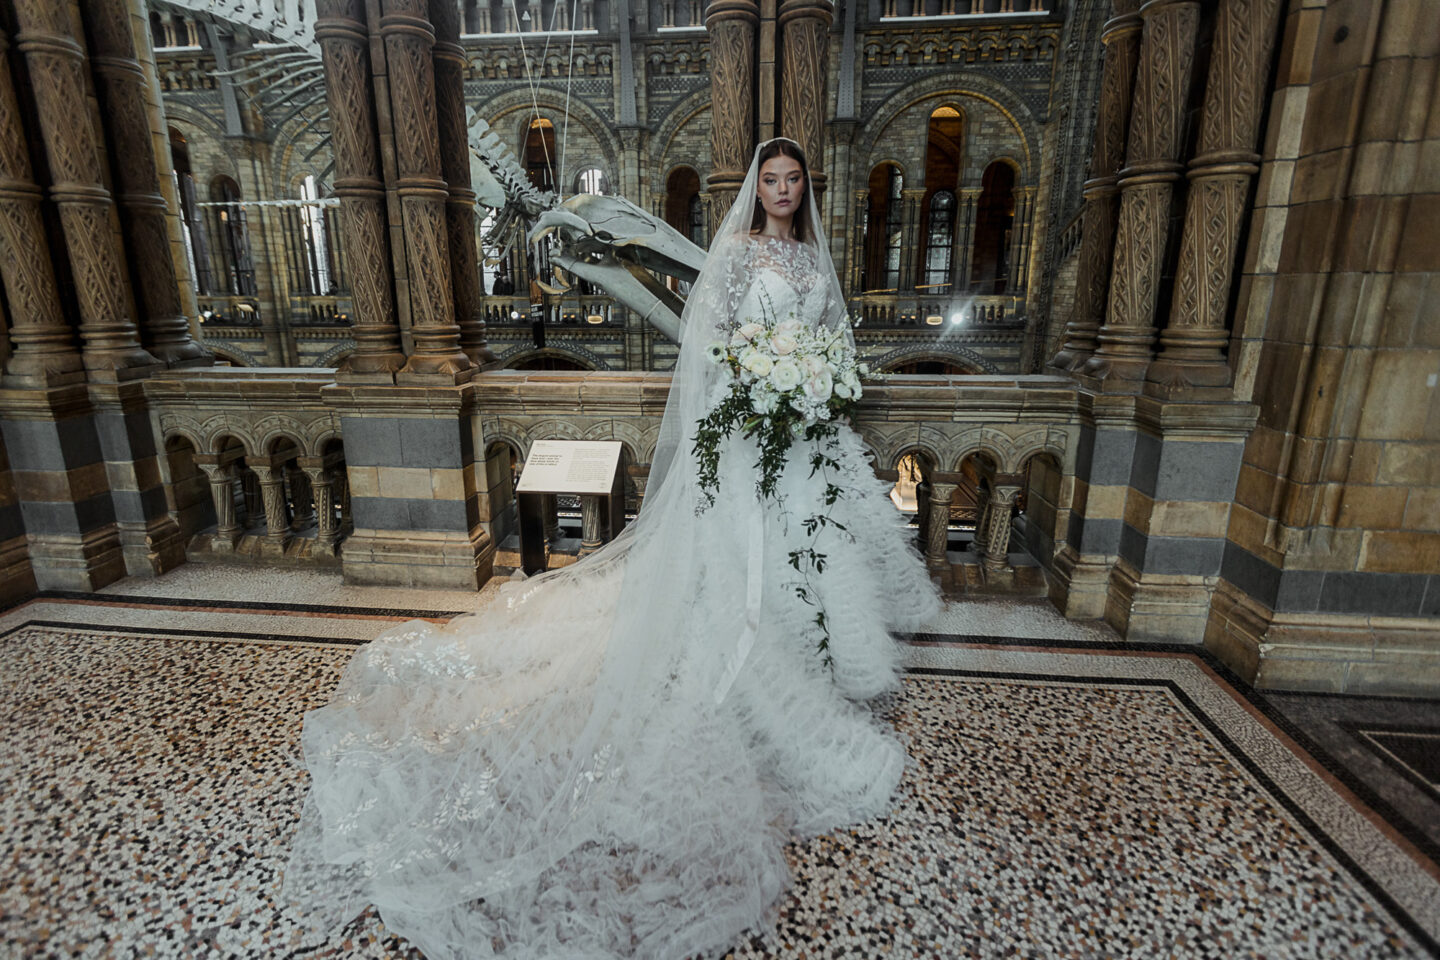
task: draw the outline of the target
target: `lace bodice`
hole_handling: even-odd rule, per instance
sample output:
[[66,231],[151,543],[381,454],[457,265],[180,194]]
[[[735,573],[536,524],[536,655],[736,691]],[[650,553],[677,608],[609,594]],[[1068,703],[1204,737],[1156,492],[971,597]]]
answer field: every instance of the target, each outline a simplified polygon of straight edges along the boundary
[[813,247],[800,242],[778,238],[754,236],[750,238],[746,259],[746,272],[750,279],[749,286],[738,303],[736,317],[741,320],[784,319],[789,313],[811,325],[822,321],[827,297],[827,286],[819,281],[818,258]]

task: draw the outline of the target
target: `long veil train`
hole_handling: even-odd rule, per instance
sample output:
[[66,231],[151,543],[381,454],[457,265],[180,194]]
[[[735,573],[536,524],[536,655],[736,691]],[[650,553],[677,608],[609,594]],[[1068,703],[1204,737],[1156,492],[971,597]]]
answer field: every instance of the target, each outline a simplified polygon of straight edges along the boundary
[[[836,542],[817,591],[831,613],[833,669],[815,655],[810,611],[794,597],[786,554],[800,536],[786,506],[815,496],[815,482],[795,451],[781,483],[779,506],[755,499],[753,446],[730,442],[722,457],[719,499],[702,511],[690,431],[712,402],[721,373],[704,355],[714,327],[735,315],[756,277],[750,226],[760,166],[754,161],[684,307],[684,338],[653,457],[643,511],[615,541],[580,563],[512,585],[482,611],[442,627],[414,622],[391,630],[355,654],[330,704],[307,715],[302,740],[312,782],[285,878],[285,895],[317,928],[332,929],[375,903],[388,927],[422,948],[428,957],[676,958],[721,948],[746,929],[759,927],[789,881],[783,846],[791,836],[825,830],[884,812],[905,764],[904,748],[862,701],[896,685],[898,653],[886,630],[908,628],[935,608],[935,594],[892,513],[852,431],[842,431],[841,482],[856,493],[839,504],[855,542]],[[808,234],[818,280],[802,303],[806,321],[850,330],[812,193]]]

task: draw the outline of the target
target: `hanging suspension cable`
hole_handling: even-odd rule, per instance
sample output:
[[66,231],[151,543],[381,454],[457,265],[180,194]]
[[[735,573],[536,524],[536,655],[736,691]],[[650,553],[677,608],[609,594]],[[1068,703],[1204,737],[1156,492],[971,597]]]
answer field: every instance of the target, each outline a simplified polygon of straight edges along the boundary
[[[560,182],[564,183],[566,152],[568,141],[568,128],[570,120],[569,107],[573,78],[574,51],[576,32],[575,16],[578,5],[578,0],[573,0],[569,19],[570,37],[570,48],[567,60],[567,73],[566,92],[560,156],[560,166],[557,178]],[[562,0],[556,0],[557,6]]]
[[[540,115],[537,90],[530,64],[530,60],[526,50],[523,35],[524,31],[520,27],[521,22],[517,4],[517,0],[510,0],[510,8],[514,14],[517,27],[519,43],[524,64],[527,83],[529,87],[532,99],[532,126],[539,120],[543,119]],[[547,167],[553,169],[546,142],[542,132],[540,139],[544,158]],[[547,35],[546,44],[542,49],[542,58],[548,50],[548,44],[549,40]]]

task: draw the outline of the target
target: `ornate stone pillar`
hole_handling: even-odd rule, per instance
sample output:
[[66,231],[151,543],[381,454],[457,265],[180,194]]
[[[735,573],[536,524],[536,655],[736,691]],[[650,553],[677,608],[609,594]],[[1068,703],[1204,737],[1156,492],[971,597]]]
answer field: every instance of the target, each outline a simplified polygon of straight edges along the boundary
[[863,286],[866,246],[869,232],[874,229],[876,225],[867,223],[869,200],[868,190],[861,190],[854,193],[851,217],[851,228],[848,232],[849,242],[849,250],[847,256],[847,293],[851,296],[856,296],[863,292]]
[[216,534],[211,547],[218,551],[231,551],[243,531],[236,514],[234,484],[236,473],[234,461],[221,461],[207,462],[197,456],[197,464],[206,474],[209,481],[212,500],[217,521]]
[[460,331],[459,347],[477,366],[497,359],[488,347],[475,238],[475,198],[470,175],[470,154],[466,127],[463,82],[467,58],[461,45],[458,5],[452,0],[431,0],[430,13],[436,32],[434,56],[436,111],[442,174],[447,184],[448,194],[445,212],[456,320]]
[[1228,339],[1224,320],[1238,253],[1237,247],[1252,177],[1258,172],[1260,156],[1255,149],[1281,0],[1223,0],[1219,7],[1201,121],[1198,155],[1189,162],[1190,184],[1169,322],[1160,336],[1161,350],[1146,378],[1166,391],[1191,387],[1228,387],[1232,371],[1222,352]]
[[1082,369],[1084,375],[1106,382],[1112,392],[1132,392],[1145,375],[1151,357],[1162,258],[1166,245],[1173,188],[1185,165],[1179,161],[1181,135],[1200,18],[1199,0],[1150,0],[1141,9],[1143,29],[1125,165],[1119,172],[1120,211],[1106,319],[1097,336],[1098,348]]
[[922,203],[925,192],[923,189],[902,189],[902,236],[900,269],[898,281],[898,288],[900,292],[913,293],[917,281],[919,252],[921,244],[919,235]]
[[259,480],[266,525],[265,539],[270,546],[282,546],[289,534],[289,512],[284,490],[285,467],[281,465],[272,465],[261,463],[253,463],[249,466],[254,470]]
[[340,364],[336,378],[343,381],[393,382],[395,374],[405,363],[400,344],[393,291],[384,185],[382,180],[364,0],[316,0],[315,37],[322,50],[335,163],[334,193],[340,200],[339,219],[347,258],[354,312],[352,333],[357,349]]
[[1025,294],[1030,230],[1033,213],[1035,188],[1025,187],[1015,191],[1015,212],[1012,223],[1007,286],[1009,296],[1023,298]]
[[413,354],[396,376],[397,381],[459,383],[475,366],[459,348],[460,330],[455,318],[451,263],[444,211],[450,197],[446,182],[442,180],[433,53],[435,34],[427,14],[428,0],[383,0],[379,32],[385,46],[397,173],[395,185],[400,204],[407,268]]
[[1106,24],[1102,36],[1105,55],[1089,178],[1084,185],[1081,241],[1074,308],[1066,327],[1064,345],[1049,364],[1061,370],[1077,370],[1095,352],[1097,332],[1104,317],[1119,206],[1118,172],[1122,159],[1132,100],[1132,90],[1142,31],[1141,19],[1135,11],[1138,0],[1116,0],[1116,17]]
[[304,466],[304,471],[309,481],[317,522],[317,529],[314,548],[315,553],[326,556],[333,556],[339,532],[335,508],[335,491],[336,481],[330,469],[324,466]]
[[600,512],[601,505],[598,496],[583,496],[582,501],[582,538],[579,553],[582,557],[595,552],[604,544],[601,533]]
[[730,209],[748,168],[754,148],[754,52],[760,5],[754,0],[713,0],[707,9],[705,23],[710,39],[710,66],[712,101],[711,144],[711,172],[707,178],[712,213],[711,236]]
[[828,47],[828,31],[833,19],[833,0],[780,0],[778,23],[781,32],[783,56],[781,68],[781,128],[785,135],[799,143],[806,154],[812,184],[817,201],[823,197],[827,175],[823,172],[825,123],[827,109]]
[[140,346],[133,317],[133,302],[123,250],[118,241],[118,220],[110,192],[105,188],[104,147],[89,110],[82,47],[71,34],[70,6],[48,0],[17,0],[15,7],[20,28],[17,46],[27,60],[50,170],[50,195],[58,207],[79,306],[83,362],[92,379],[113,382],[144,376],[161,364]]
[[557,543],[562,537],[562,530],[558,517],[558,503],[555,494],[542,494],[541,501],[542,522],[546,541],[551,544]]
[[948,569],[947,549],[948,545],[948,528],[952,498],[958,486],[952,483],[936,482],[932,484],[928,522],[928,542],[926,552],[926,563],[932,569]]
[[971,277],[971,266],[973,259],[973,238],[975,218],[980,190],[972,188],[957,191],[957,207],[954,266],[952,285],[952,291],[960,293],[969,292]]
[[983,553],[983,566],[990,571],[998,571],[1009,567],[1008,558],[1013,507],[1020,491],[1018,486],[1003,485],[995,488],[989,498],[987,513],[987,529]]
[[298,466],[286,466],[284,471],[289,492],[289,501],[292,505],[290,529],[297,532],[308,526],[312,518],[313,499],[308,474]]
[[631,479],[635,487],[636,493],[636,504],[637,516],[643,508],[646,488],[648,482],[648,469],[645,475],[632,475]]
[[206,366],[214,361],[211,354],[192,339],[182,304],[171,250],[165,199],[160,192],[159,169],[146,102],[148,84],[137,57],[128,5],[122,0],[89,0],[85,7],[88,16],[91,65],[102,115],[109,132],[116,194],[124,238],[134,262],[143,339],[150,353],[171,367]]
[[10,309],[10,344],[13,351],[5,367],[5,385],[40,388],[84,381],[84,369],[74,336],[62,312],[41,215],[42,191],[33,178],[8,61],[8,39],[0,32],[0,272]]

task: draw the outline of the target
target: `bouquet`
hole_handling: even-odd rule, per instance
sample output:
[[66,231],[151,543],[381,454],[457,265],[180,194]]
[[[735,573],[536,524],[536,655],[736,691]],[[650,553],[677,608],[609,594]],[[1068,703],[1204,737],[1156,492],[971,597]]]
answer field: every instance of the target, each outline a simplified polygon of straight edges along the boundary
[[810,328],[791,314],[777,322],[771,317],[730,321],[719,329],[728,338],[709,344],[708,358],[729,373],[728,390],[698,425],[695,443],[701,489],[708,506],[714,504],[721,440],[735,433],[756,437],[761,453],[756,484],[761,499],[773,496],[791,445],[796,438],[819,439],[836,434],[835,421],[849,416],[862,396],[861,376],[868,374],[843,329]]
[[[760,499],[772,498],[795,438],[817,441],[810,458],[811,476],[822,471],[824,483],[823,508],[831,508],[843,495],[843,488],[831,480],[828,470],[841,466],[831,454],[837,446],[838,421],[849,416],[862,396],[861,378],[870,371],[859,361],[844,329],[809,328],[792,313],[777,322],[772,316],[728,322],[719,329],[726,338],[709,344],[708,357],[729,375],[723,391],[711,411],[698,421],[694,449],[698,461],[699,483],[704,500],[697,512],[714,505],[722,440],[735,433],[756,437],[760,452],[755,489]],[[816,609],[813,620],[818,630],[817,651],[827,666],[831,666],[827,615],[809,574],[823,573],[827,556],[815,549],[819,531],[830,527],[848,537],[845,527],[822,509],[802,522],[810,543],[789,553],[789,563],[802,578],[792,585],[797,598]]]

